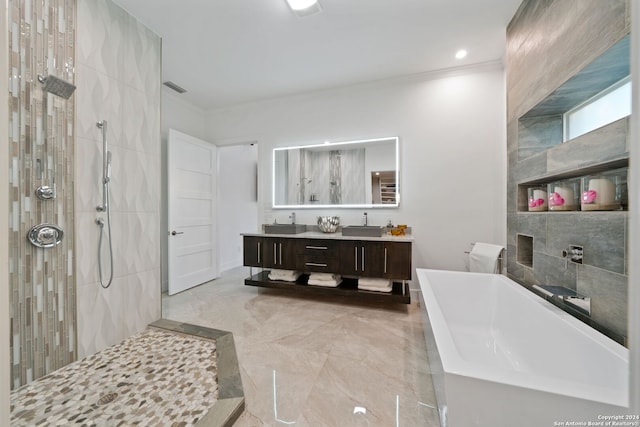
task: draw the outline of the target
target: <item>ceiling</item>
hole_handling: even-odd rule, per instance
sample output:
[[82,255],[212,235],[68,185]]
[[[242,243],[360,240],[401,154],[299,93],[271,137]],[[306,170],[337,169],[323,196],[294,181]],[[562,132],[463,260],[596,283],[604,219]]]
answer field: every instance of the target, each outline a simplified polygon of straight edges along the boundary
[[[162,37],[162,55],[163,81],[170,80],[188,91],[181,96],[187,101],[206,110],[294,94],[491,61],[502,60],[505,48],[505,28],[522,0],[321,0],[322,13],[298,18],[282,0],[114,0],[140,21]],[[460,61],[454,58],[456,51],[460,48],[468,49],[469,55]]]

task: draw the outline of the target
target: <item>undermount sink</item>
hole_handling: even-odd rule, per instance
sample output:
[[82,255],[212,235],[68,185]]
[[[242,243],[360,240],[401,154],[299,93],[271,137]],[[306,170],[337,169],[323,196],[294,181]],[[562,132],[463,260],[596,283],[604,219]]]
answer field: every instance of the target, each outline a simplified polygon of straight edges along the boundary
[[265,224],[264,228],[265,234],[297,234],[302,233],[307,231],[307,227],[306,224]]
[[345,236],[373,237],[381,237],[383,233],[384,229],[382,226],[375,226],[355,225],[351,225],[342,227],[342,235]]

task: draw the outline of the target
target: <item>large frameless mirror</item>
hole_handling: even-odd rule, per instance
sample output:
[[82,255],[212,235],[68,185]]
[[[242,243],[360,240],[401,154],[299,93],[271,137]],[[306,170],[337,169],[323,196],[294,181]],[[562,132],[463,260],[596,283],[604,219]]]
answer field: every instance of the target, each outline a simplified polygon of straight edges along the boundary
[[281,148],[273,149],[273,208],[319,208],[330,207],[353,208],[386,208],[399,206],[399,137],[393,137]]

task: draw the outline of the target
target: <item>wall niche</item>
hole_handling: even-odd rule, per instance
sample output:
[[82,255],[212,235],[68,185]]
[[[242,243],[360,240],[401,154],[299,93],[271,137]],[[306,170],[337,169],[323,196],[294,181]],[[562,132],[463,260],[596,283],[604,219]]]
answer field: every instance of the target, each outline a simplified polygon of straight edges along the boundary
[[630,74],[630,38],[628,34],[608,49],[601,55],[555,90],[543,100],[518,119],[518,160],[522,160],[563,143],[563,114],[583,103],[614,84]]

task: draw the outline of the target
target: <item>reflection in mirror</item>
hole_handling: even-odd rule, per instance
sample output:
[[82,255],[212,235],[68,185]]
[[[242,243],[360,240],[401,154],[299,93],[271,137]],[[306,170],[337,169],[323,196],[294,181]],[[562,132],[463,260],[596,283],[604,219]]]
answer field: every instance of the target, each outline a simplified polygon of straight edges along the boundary
[[361,207],[399,207],[399,197],[398,136],[374,139],[282,148],[275,148],[273,154],[273,208],[284,208]]

